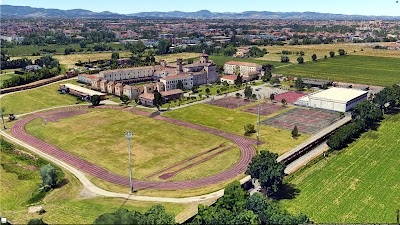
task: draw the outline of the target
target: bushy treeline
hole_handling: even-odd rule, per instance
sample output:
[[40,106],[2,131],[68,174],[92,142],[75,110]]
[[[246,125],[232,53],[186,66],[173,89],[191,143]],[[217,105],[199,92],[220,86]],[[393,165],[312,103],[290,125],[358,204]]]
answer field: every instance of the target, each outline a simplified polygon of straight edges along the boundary
[[39,69],[33,72],[26,72],[25,74],[21,75],[15,75],[8,79],[3,81],[3,83],[2,88],[6,88],[11,87],[22,85],[34,82],[40,80],[50,78],[59,75],[61,71],[61,67],[60,66],[59,61],[53,58],[52,55],[46,55],[36,60],[35,59],[35,64],[40,66],[44,68],[40,69]]
[[302,214],[298,215],[292,215],[285,210],[283,210],[276,204],[260,193],[256,193],[250,196],[248,192],[242,189],[239,182],[235,181],[227,186],[224,192],[224,196],[218,199],[214,206],[208,206],[199,205],[198,209],[198,213],[190,223],[191,224],[296,224],[311,223],[308,217]]
[[328,139],[327,143],[330,148],[334,150],[339,150],[345,147],[364,132],[374,127],[376,127],[377,123],[383,119],[383,112],[386,110],[391,110],[396,108],[400,106],[400,86],[395,85],[391,87],[387,87],[380,92],[376,94],[372,102],[367,100],[357,104],[354,109],[352,113],[352,121],[351,123],[340,128]]
[[133,224],[142,225],[152,224],[156,225],[158,224],[162,225],[167,224],[175,224],[175,219],[174,215],[166,212],[164,207],[160,205],[153,205],[148,211],[143,214],[135,210],[131,211],[123,208],[116,211],[117,212],[103,214],[96,218],[93,224]]
[[1,60],[1,69],[8,69],[25,68],[27,66],[32,64],[32,61],[26,58],[21,58],[23,59],[18,59],[6,61]]

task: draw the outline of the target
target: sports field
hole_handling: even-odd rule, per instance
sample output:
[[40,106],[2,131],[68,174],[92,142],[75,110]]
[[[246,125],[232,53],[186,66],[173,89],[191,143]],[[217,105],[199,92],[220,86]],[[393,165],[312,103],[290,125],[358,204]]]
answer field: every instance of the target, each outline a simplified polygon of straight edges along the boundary
[[288,75],[322,79],[361,84],[384,86],[395,84],[400,82],[400,59],[398,58],[377,57],[367,56],[336,56],[333,58],[324,59],[313,62],[309,62],[302,64],[293,64],[289,66],[277,68],[273,73]]
[[361,138],[337,155],[332,155],[292,175],[286,182],[293,184],[300,194],[291,200],[282,200],[281,204],[291,212],[303,212],[317,223],[396,223],[396,210],[400,208],[400,153],[399,149],[400,143],[400,114],[393,116],[389,116],[382,123],[378,130],[365,133]]
[[[225,170],[234,165],[240,159],[240,152],[235,144],[223,138],[193,129],[186,128],[166,122],[153,119],[143,116],[139,116],[126,111],[116,110],[94,109],[82,114],[54,121],[53,117],[38,118],[27,124],[26,130],[31,134],[79,157],[119,175],[129,177],[127,158],[127,141],[124,135],[124,130],[132,130],[134,134],[131,144],[132,148],[134,179],[166,181],[195,179],[212,175]],[[183,161],[195,156],[197,161],[213,156],[198,164],[192,165],[193,161]],[[214,150],[208,154],[198,155],[210,150]],[[181,163],[172,169],[166,168]],[[168,176],[169,173],[175,173],[174,176]],[[156,173],[163,169],[163,173]],[[214,156],[218,151],[222,152]]]
[[37,88],[20,92],[12,93],[6,95],[1,98],[1,105],[5,107],[7,113],[13,113],[17,115],[19,114],[26,113],[33,111],[38,110],[59,106],[76,104],[77,102],[76,97],[69,95],[65,94],[61,94],[58,92],[59,84],[65,83],[69,83],[78,84],[75,80],[70,80],[68,81],[63,81]]
[[[28,179],[18,179],[17,174],[13,173],[7,172],[0,167],[0,190],[2,194],[0,196],[0,214],[15,224],[26,224],[30,219],[43,217],[44,221],[50,224],[89,224],[93,222],[95,218],[101,214],[108,212],[112,212],[122,207],[143,212],[156,203],[150,202],[128,201],[122,199],[97,197],[91,195],[87,192],[82,192],[83,186],[74,176],[64,171],[67,184],[48,193],[41,204],[46,211],[44,215],[32,214],[28,214],[28,207],[27,202],[34,191],[38,188],[37,184],[41,182],[38,168],[31,167],[26,167],[27,172],[35,174],[36,175]],[[166,207],[167,211],[177,215],[187,209],[188,205],[169,203],[161,203]],[[26,162],[8,154],[1,152],[1,163],[16,163],[22,167],[26,166]],[[17,149],[24,149],[18,146]]]
[[[245,108],[240,107],[236,109],[231,109],[205,104],[197,104],[195,105],[171,111],[163,114],[163,116],[169,117],[193,123],[210,127],[239,135],[244,135],[244,125],[248,124],[252,124],[256,126],[258,118],[256,114],[240,111]],[[278,154],[282,154],[299,144],[305,141],[311,135],[303,134],[297,139],[293,139],[291,136],[291,131],[270,126],[261,125],[260,130],[260,140],[265,142],[263,145],[259,146],[259,149],[267,149]],[[288,107],[277,113],[283,112],[291,108]],[[265,120],[267,117],[261,115],[261,120]],[[254,133],[250,138],[257,138]],[[251,107],[252,103],[247,106]],[[275,113],[268,116],[276,115]]]

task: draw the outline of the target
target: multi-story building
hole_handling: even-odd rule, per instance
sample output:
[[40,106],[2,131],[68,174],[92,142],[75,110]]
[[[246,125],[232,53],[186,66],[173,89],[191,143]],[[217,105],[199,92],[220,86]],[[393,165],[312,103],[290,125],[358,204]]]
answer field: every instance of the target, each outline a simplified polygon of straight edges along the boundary
[[146,66],[142,67],[139,67],[123,69],[110,70],[106,71],[101,71],[98,76],[102,79],[106,79],[110,81],[126,81],[143,80],[150,79],[153,75],[156,70],[156,66]]
[[180,80],[183,84],[184,89],[191,89],[193,86],[193,75],[189,73],[179,73],[181,74],[170,76],[168,76],[160,79],[160,83],[161,82],[164,84],[166,91],[177,89],[177,85]]
[[254,63],[245,62],[233,61],[229,61],[224,64],[224,73],[227,74],[234,74],[236,70],[240,70],[239,71],[242,76],[247,76],[250,74],[248,73],[256,72],[261,73],[262,67],[261,65]]

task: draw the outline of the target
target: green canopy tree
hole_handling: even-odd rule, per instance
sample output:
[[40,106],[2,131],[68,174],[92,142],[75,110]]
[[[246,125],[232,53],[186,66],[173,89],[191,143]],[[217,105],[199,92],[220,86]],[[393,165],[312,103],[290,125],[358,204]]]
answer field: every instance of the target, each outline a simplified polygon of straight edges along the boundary
[[272,75],[271,71],[267,69],[267,70],[264,71],[264,74],[261,79],[264,81],[262,82],[267,82],[271,80]]
[[313,61],[316,61],[317,59],[317,55],[315,54],[314,53],[311,57]]
[[304,84],[303,80],[301,78],[297,78],[295,82],[295,88],[298,90],[303,90],[305,85]]
[[277,162],[278,154],[267,151],[261,151],[260,154],[256,155],[252,160],[247,169],[246,174],[250,175],[254,179],[258,179],[261,185],[266,191],[269,196],[278,192],[282,184],[283,179],[285,174],[284,172],[285,166],[282,162]]
[[250,86],[246,86],[244,92],[245,97],[248,99],[250,99],[252,95],[252,88]]
[[299,64],[303,64],[304,62],[304,58],[300,56],[300,57],[297,58],[297,60]]
[[47,191],[55,187],[57,183],[57,176],[56,169],[50,164],[48,164],[40,168],[40,173],[42,180],[43,189]]
[[91,104],[92,102],[92,106],[97,106],[99,105],[101,100],[100,101],[100,96],[98,95],[93,95],[90,99]]
[[159,111],[162,104],[163,104],[163,100],[162,96],[160,92],[157,91],[159,90],[155,90],[154,93],[153,105],[157,107],[157,108]]
[[238,73],[235,81],[235,84],[237,88],[241,87],[242,83],[243,83],[242,78],[240,74],[241,73]]
[[120,98],[121,101],[127,106],[131,101],[128,96],[124,95],[123,94]]
[[48,225],[47,223],[42,220],[42,218],[38,219],[33,219],[29,220],[28,225]]

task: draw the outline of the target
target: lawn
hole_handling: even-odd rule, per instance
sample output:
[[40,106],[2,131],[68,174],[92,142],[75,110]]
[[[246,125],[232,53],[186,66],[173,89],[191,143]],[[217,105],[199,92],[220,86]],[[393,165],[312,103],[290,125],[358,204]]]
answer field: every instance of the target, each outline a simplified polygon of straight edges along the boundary
[[229,61],[237,61],[254,63],[261,64],[259,65],[266,64],[271,64],[275,67],[282,65],[286,65],[284,63],[273,61],[261,60],[257,59],[241,58],[232,57],[226,56],[222,56],[210,55],[210,60],[212,60],[215,64],[220,66],[224,66],[225,63]]
[[[110,198],[91,196],[82,192],[83,186],[75,177],[68,172],[64,171],[68,183],[60,188],[55,189],[48,193],[42,202],[40,203],[47,212],[42,215],[27,213],[28,209],[27,201],[33,192],[38,188],[37,184],[41,182],[39,171],[36,171],[37,175],[28,180],[19,180],[16,174],[7,172],[0,168],[0,190],[2,194],[0,196],[0,214],[15,224],[26,224],[30,219],[43,217],[44,221],[50,224],[89,224],[93,222],[95,218],[101,214],[114,211],[121,207],[131,210],[135,210],[143,212],[149,208],[157,202],[146,202],[134,201],[116,198]],[[189,205],[170,203],[160,203],[165,207],[168,212],[178,215],[187,209]],[[7,153],[1,152],[1,163],[11,160],[25,166],[25,162],[18,159],[12,156]],[[21,147],[17,146],[18,149],[26,150]]]
[[361,224],[372,223],[396,223],[396,211],[400,205],[400,153],[399,149],[400,141],[400,115],[386,117],[377,131],[370,131],[362,135],[361,138],[337,155],[332,155],[296,173],[285,181],[295,185],[300,194],[291,200],[284,200],[280,203],[291,212],[302,212],[309,216],[315,223],[357,223]]
[[6,113],[13,113],[17,115],[19,114],[31,112],[32,111],[44,109],[52,107],[67,105],[75,104],[77,102],[75,97],[71,95],[64,94],[60,94],[57,90],[59,89],[59,84],[66,83],[72,83],[77,84],[76,80],[70,80],[68,81],[63,81],[59,82],[49,85],[29,90],[8,94],[1,98],[1,103],[6,109]]
[[371,85],[385,86],[394,84],[400,82],[400,59],[396,58],[377,57],[367,56],[336,56],[333,58],[324,59],[313,62],[308,62],[304,64],[292,64],[292,65],[275,69],[273,73],[288,75],[322,79]]
[[[257,125],[258,116],[254,114],[240,111],[243,107],[234,110],[205,104],[197,104],[192,106],[170,111],[163,114],[165,116],[185,121],[210,127],[239,135],[244,135],[244,125],[249,124]],[[258,148],[260,149],[266,149],[281,154],[286,152],[305,141],[311,135],[303,134],[297,139],[293,139],[291,136],[291,131],[264,125],[260,125],[260,140],[266,142]],[[268,117],[261,116],[260,120],[264,120]],[[252,134],[251,138],[256,138],[256,134]],[[288,110],[285,109],[277,113],[279,113]],[[253,105],[249,103],[249,107]],[[273,114],[272,116],[277,114]]]
[[[131,144],[132,148],[134,179],[161,180],[156,176],[149,178],[145,177],[188,158],[223,144],[235,147],[233,143],[223,138],[206,133],[157,120],[123,111],[93,109],[88,113],[69,118],[63,119],[58,122],[49,122],[44,124],[41,118],[35,120],[27,124],[26,130],[30,133],[86,160],[122,176],[130,177],[127,165],[127,142],[123,132],[131,129],[134,133]],[[201,164],[206,166],[195,166],[187,169],[183,173],[171,178],[170,180],[183,180],[199,178],[217,173],[230,167],[240,158],[240,151],[236,148],[221,154],[224,160],[219,157],[215,157]],[[91,127],[90,124],[97,124]]]

